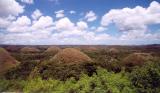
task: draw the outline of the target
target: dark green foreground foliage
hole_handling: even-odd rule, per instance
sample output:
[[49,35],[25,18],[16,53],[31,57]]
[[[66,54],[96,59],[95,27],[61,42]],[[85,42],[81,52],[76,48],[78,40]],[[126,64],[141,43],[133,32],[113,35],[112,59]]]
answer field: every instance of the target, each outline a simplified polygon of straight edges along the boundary
[[11,69],[6,73],[4,74],[4,78],[11,80],[13,79],[17,79],[26,80],[32,71],[38,63],[39,62],[33,61],[28,61],[30,62],[26,62],[22,63],[17,67]]
[[50,79],[45,80],[39,77],[34,78],[34,79],[25,80],[21,80],[15,79],[17,80],[11,80],[1,79],[0,82],[0,92],[5,91],[13,91],[29,93],[159,93],[160,91],[160,62],[157,61],[153,63],[148,63],[141,67],[137,67],[130,73],[126,74],[125,70],[119,73],[109,72],[107,70],[100,68],[98,68],[97,73],[95,73],[91,76],[86,75],[88,74],[81,74],[79,78],[79,80],[75,80],[75,79],[71,77],[64,81],[56,80],[58,79],[54,79],[48,78]]
[[22,80],[15,80],[17,81],[11,80],[13,81],[1,80],[0,83],[0,91],[13,91],[29,93],[135,93],[134,87],[131,83],[129,79],[125,74],[121,72],[116,74],[112,72],[107,72],[106,70],[99,68],[97,71],[97,75],[95,74],[91,77],[85,74],[82,74],[79,80],[77,81],[73,78],[71,78],[65,81],[61,81],[53,79],[43,80],[41,78],[37,78],[29,80],[24,81]]
[[65,64],[58,64],[51,62],[42,62],[45,64],[41,64],[36,67],[35,68],[31,73],[29,77],[31,78],[40,77],[43,79],[54,78],[54,79],[63,80],[63,81],[71,77],[73,77],[77,80],[78,80],[81,74],[84,73],[90,76],[92,76],[92,74],[96,72],[96,67],[92,64],[90,63],[76,64],[69,65]]
[[133,71],[130,76],[130,78],[134,86],[135,86],[138,93],[160,93],[160,59],[159,62],[149,63],[139,68],[137,68],[134,70]]

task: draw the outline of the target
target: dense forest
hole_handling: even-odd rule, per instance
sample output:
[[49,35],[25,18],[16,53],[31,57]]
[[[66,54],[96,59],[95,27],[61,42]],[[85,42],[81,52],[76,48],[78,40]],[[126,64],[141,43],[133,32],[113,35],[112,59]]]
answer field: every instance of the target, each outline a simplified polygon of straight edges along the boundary
[[23,46],[5,45],[0,47],[0,92],[13,92],[36,93],[160,93],[160,45],[154,45],[132,46],[98,46],[94,45],[90,46],[68,46],[34,46]]

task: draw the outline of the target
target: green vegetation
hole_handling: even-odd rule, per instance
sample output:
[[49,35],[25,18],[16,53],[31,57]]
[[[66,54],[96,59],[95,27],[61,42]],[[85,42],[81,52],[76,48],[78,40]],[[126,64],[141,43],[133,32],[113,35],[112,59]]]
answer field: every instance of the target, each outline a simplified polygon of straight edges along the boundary
[[82,72],[83,73],[88,74],[90,77],[95,71],[96,73],[95,69],[96,70],[95,66],[89,63],[77,64],[68,65],[64,64],[58,64],[51,62],[43,62],[43,64],[41,64],[36,67],[35,68],[31,73],[30,76],[30,78],[39,77],[43,78],[41,79],[55,78],[53,79],[65,80],[71,77],[73,77],[77,80],[78,80]]
[[[127,47],[107,48],[98,48],[94,47],[86,48],[78,48],[80,49],[72,48],[68,48],[64,49],[58,48],[53,47],[49,49],[46,47],[39,48],[35,47],[34,49],[38,49],[40,51],[30,52],[21,52],[22,47],[18,50],[13,52],[11,51],[6,51],[5,53],[1,50],[0,60],[1,67],[6,67],[13,64],[16,59],[20,63],[19,65],[9,68],[4,72],[0,74],[0,92],[14,92],[35,93],[160,93],[160,55],[159,51],[155,51],[155,49],[146,50],[141,48],[137,49],[134,47],[125,48]],[[46,52],[47,49],[53,52]],[[2,65],[6,63],[8,65]]]
[[135,69],[133,71],[130,76],[132,82],[134,86],[135,86],[138,93],[159,93],[160,91],[160,59],[159,62],[157,61],[154,63],[149,63],[139,68],[138,67]]
[[6,80],[1,80],[0,85],[1,88],[0,91],[22,91],[26,93],[53,93],[51,92],[58,93],[134,93],[134,86],[132,86],[131,82],[129,79],[123,72],[116,74],[113,72],[108,72],[104,69],[100,68],[97,70],[97,74],[95,74],[91,77],[85,74],[81,74],[80,79],[78,80],[73,79],[75,78],[71,78],[65,81],[61,81],[53,79],[43,80],[40,78],[35,78],[30,80],[22,81],[24,80],[18,81],[19,80],[10,82]]

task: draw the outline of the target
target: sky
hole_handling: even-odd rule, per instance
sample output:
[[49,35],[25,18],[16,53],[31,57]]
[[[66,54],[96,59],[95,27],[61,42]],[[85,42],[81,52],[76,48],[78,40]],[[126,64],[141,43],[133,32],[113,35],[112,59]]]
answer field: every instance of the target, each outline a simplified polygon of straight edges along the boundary
[[160,44],[160,0],[0,0],[0,44],[27,45],[134,45],[155,44]]

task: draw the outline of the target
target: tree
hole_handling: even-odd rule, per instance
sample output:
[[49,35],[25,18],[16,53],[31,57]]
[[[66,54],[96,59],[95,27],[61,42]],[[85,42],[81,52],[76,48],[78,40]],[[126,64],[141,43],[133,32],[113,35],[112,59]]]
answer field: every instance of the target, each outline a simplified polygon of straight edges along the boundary
[[134,86],[135,86],[138,93],[159,93],[160,91],[160,62],[151,62],[149,63],[148,63],[145,65],[141,67],[136,67],[138,68],[134,69],[130,76],[132,82]]

